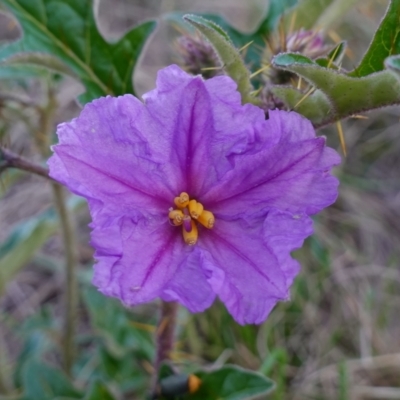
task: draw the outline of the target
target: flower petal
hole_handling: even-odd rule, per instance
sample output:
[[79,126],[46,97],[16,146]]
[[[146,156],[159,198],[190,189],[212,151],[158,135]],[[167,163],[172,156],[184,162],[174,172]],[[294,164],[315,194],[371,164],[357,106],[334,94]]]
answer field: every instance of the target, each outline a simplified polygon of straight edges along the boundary
[[224,284],[212,287],[225,304],[229,311],[239,323],[258,323],[263,321],[277,301],[287,298],[287,291],[285,274],[281,271],[277,259],[264,242],[262,223],[250,223],[241,219],[230,221],[218,220],[213,229],[204,233],[201,238],[200,246],[210,253],[216,268],[221,269],[225,274]]
[[85,106],[80,116],[69,123],[60,124],[57,131],[60,143],[53,147],[54,155],[49,159],[50,174],[53,178],[65,184],[75,193],[100,200],[108,206],[120,210],[136,209],[149,212],[163,208],[167,210],[175,195],[177,174],[171,172],[168,161],[158,148],[156,139],[144,128],[147,113],[143,104],[130,94],[116,98],[108,97],[99,99]]
[[224,274],[221,270],[214,268],[205,255],[198,247],[195,247],[185,260],[179,266],[174,276],[166,286],[162,295],[162,299],[166,301],[178,301],[192,312],[200,312],[211,306],[216,296],[210,284],[217,286],[222,284],[224,278]]
[[[272,133],[273,143],[266,137],[264,147],[257,152],[247,152],[234,158],[235,167],[225,175],[222,180],[205,195],[203,200],[219,218],[230,218],[256,212],[264,214],[272,207],[297,213],[313,214],[334,202],[337,196],[338,181],[328,173],[333,166],[338,164],[340,160],[336,152],[326,147],[324,138],[315,136],[314,130],[309,122],[298,114],[279,111],[270,111],[270,118],[268,122],[268,131]],[[275,132],[280,132],[280,139],[276,140]]]
[[158,72],[157,88],[143,96],[152,121],[158,121],[163,128],[160,132],[161,140],[167,143],[172,143],[173,154],[171,158],[180,170],[185,172],[180,190],[188,192],[192,196],[198,198],[210,188],[215,185],[224,174],[234,166],[228,156],[241,153],[258,140],[266,122],[263,111],[259,108],[249,104],[242,106],[239,94],[236,89],[236,85],[229,77],[219,77],[204,81],[200,76],[194,77],[183,72],[179,67],[173,65]]
[[213,230],[205,232],[201,239],[201,246],[210,253],[216,268],[224,272],[224,283],[213,287],[237,322],[241,324],[254,323],[258,324],[264,321],[276,303],[289,297],[288,290],[298,269],[298,263],[290,257],[290,251],[300,247],[305,237],[312,233],[312,222],[307,215],[295,215],[274,209],[270,211],[264,221],[256,219],[246,221],[242,219],[228,221],[218,220]]
[[180,231],[171,227],[168,223],[141,217],[137,219],[125,216],[115,217],[98,211],[93,213],[94,217],[91,243],[95,249],[95,258],[97,262],[94,267],[95,271],[93,282],[104,294],[121,299],[125,305],[134,305],[152,300],[160,296],[163,292],[164,288],[174,275],[178,267],[193,249],[185,245],[181,237]]

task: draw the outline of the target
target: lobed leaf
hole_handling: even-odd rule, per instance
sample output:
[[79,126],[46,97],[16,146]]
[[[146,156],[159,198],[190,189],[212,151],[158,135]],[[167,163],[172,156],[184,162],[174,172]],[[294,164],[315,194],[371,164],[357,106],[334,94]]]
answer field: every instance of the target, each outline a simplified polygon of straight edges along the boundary
[[[28,57],[34,57],[31,53],[35,53],[36,60],[31,58],[31,63],[54,69],[58,72],[66,73],[66,68],[79,77],[87,90],[79,99],[84,103],[105,95],[121,95],[127,93],[134,93],[132,81],[132,75],[139,56],[149,36],[156,26],[154,21],[145,22],[131,30],[115,43],[107,43],[100,34],[97,28],[93,12],[93,0],[2,0],[7,9],[18,19],[23,30],[23,37],[16,42],[0,48],[0,60],[12,60],[12,57],[21,57],[21,53],[29,53]],[[63,72],[59,61],[55,63],[54,58],[60,59],[65,66]],[[46,60],[36,53],[47,54]]]
[[377,30],[371,43],[366,53],[359,64],[356,69],[349,73],[349,76],[356,77],[363,77],[382,70],[384,69],[384,60],[390,56],[400,54],[400,0],[391,0],[385,16]]

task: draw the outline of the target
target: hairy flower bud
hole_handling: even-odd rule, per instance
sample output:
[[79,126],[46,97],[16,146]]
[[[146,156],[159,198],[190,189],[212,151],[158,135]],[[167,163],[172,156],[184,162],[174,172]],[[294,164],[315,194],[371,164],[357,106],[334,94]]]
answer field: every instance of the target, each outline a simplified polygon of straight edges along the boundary
[[[220,74],[220,63],[216,54],[211,44],[199,36],[193,36],[188,34],[179,37],[176,41],[174,46],[178,55],[178,64],[186,71],[194,75],[201,74],[204,78],[208,79]],[[207,69],[209,68],[217,68],[215,69]]]
[[291,52],[298,52],[308,57],[313,59],[325,55],[329,51],[330,47],[325,45],[323,37],[321,31],[316,31],[300,29],[287,37],[286,44],[286,51]]

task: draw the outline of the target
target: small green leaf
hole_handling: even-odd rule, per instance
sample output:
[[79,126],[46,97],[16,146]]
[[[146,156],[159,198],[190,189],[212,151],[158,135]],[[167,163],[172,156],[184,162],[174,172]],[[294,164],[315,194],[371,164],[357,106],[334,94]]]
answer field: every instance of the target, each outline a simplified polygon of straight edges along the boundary
[[242,98],[242,103],[256,103],[257,100],[250,94],[254,89],[250,81],[250,74],[240,54],[224,31],[213,22],[198,16],[192,15],[186,15],[182,18],[199,30],[211,43],[218,55],[227,73],[238,85],[238,90],[241,94]]
[[24,390],[24,400],[54,400],[55,397],[62,396],[73,398],[82,398],[82,393],[75,389],[63,372],[54,367],[33,359],[29,359],[24,365],[22,373],[22,383]]
[[274,387],[274,383],[269,379],[255,372],[234,366],[225,366],[218,370],[209,372],[201,372],[194,374],[202,380],[201,385],[198,391],[190,395],[184,396],[184,400],[242,400],[249,399],[269,393]]
[[83,399],[84,400],[115,400],[114,396],[111,394],[109,390],[105,384],[97,380],[91,384],[91,385],[87,393]]
[[299,53],[281,53],[274,57],[273,62],[276,66],[280,67],[284,68],[282,67],[290,66],[294,64],[304,64],[315,65],[315,62],[309,58]]
[[3,0],[4,5],[12,12],[21,24],[24,34],[20,40],[0,49],[0,60],[6,60],[21,53],[43,53],[51,57],[46,62],[32,59],[35,64],[45,65],[53,69],[60,70],[60,64],[50,60],[55,57],[62,61],[68,69],[78,76],[86,88],[86,92],[81,97],[81,101],[85,103],[93,99],[107,94],[118,95],[134,92],[132,81],[132,74],[145,42],[155,27],[155,22],[151,21],[141,24],[130,31],[117,42],[111,44],[105,41],[98,31],[93,13],[93,0]]
[[385,16],[376,32],[372,41],[367,51],[362,60],[356,69],[349,73],[349,76],[356,77],[363,77],[382,70],[384,69],[384,62],[387,57],[394,55],[400,54],[400,0],[391,0],[391,1]]

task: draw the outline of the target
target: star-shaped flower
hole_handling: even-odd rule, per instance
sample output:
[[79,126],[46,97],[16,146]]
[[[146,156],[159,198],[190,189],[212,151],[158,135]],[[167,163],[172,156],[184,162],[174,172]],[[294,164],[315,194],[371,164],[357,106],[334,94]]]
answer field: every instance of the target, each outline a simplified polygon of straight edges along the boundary
[[317,137],[310,122],[294,112],[270,111],[268,121],[261,109],[251,104],[242,105],[235,83],[225,75],[204,81],[200,76],[192,77],[173,64],[158,73],[157,88],[143,96],[144,103],[131,95],[101,98],[85,106],[79,117],[58,127],[59,142],[49,162],[51,176],[88,200],[92,219],[92,244],[96,251],[94,283],[104,294],[118,298],[129,306],[161,298],[168,301],[176,300],[195,313],[210,307],[217,294],[238,323],[262,323],[278,300],[288,299],[290,286],[299,269],[298,263],[290,255],[291,251],[300,247],[304,239],[312,233],[312,220],[308,217],[336,201],[338,180],[330,175],[330,168],[339,162],[339,157],[332,149],[325,147],[325,138]]

